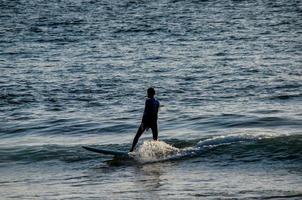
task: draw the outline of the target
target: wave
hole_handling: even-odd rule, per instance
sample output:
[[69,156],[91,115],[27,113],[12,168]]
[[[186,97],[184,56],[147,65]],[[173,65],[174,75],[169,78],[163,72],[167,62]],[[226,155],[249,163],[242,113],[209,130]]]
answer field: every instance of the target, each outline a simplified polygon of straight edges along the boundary
[[266,161],[278,161],[297,162],[302,164],[302,135],[280,136],[275,137],[268,135],[260,135],[256,136],[248,135],[232,135],[228,136],[220,136],[209,139],[204,140],[199,143],[198,147],[200,150],[198,155],[208,159],[209,158],[216,160],[221,160],[235,162],[256,162],[265,160]]
[[[188,159],[194,157],[207,160],[207,162],[250,162],[271,161],[292,162],[302,164],[302,135],[280,136],[240,134],[242,135],[233,135],[209,137],[196,140],[180,140],[172,139],[164,141],[155,142],[151,141],[146,141],[137,148],[136,153],[136,160],[142,163],[155,162],[166,160],[179,160]],[[46,161],[77,162],[88,160],[103,159],[112,159],[112,157],[107,155],[96,154],[88,152],[81,148],[81,145],[66,146],[62,145],[42,145],[38,146],[21,146],[0,148],[0,164],[6,164],[14,162],[26,163]],[[94,147],[107,149],[127,151],[131,144],[115,145],[94,145]]]
[[[215,160],[220,159],[222,162],[222,157],[228,156],[234,160],[238,157],[238,161],[245,160],[254,161],[257,156],[257,160],[270,158],[289,159],[299,159],[302,152],[298,146],[302,144],[302,140],[294,140],[291,138],[283,138],[290,136],[278,137],[275,138],[271,135],[231,134],[233,135],[221,136],[217,136],[200,140],[195,145],[182,148],[178,148],[171,143],[171,145],[164,142],[145,141],[136,151],[136,160],[143,163],[163,161],[164,160],[172,160],[190,157],[204,157],[211,158]],[[277,153],[280,152],[282,147],[283,149],[282,153]],[[298,141],[298,145],[294,143]],[[267,148],[271,146],[268,150]]]
[[269,99],[274,100],[293,100],[291,99],[300,100],[302,98],[302,94],[300,93],[296,94],[282,94],[276,95],[269,97]]
[[[170,145],[162,141],[144,141],[142,145],[140,145],[135,152],[135,159],[142,163],[155,162],[167,160],[171,160],[201,155],[208,149],[213,149],[211,148],[219,147],[225,145],[229,145],[242,142],[247,142],[259,140],[263,138],[268,136],[263,136],[241,135],[229,135],[227,136],[218,136],[201,140],[200,140],[192,146],[181,148],[175,147],[173,141]],[[184,143],[181,140],[180,143]]]

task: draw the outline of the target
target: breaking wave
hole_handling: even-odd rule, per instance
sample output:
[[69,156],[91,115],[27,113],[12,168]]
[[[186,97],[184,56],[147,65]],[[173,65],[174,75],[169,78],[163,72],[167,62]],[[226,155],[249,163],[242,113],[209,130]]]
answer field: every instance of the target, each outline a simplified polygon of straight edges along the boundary
[[[302,135],[278,136],[267,135],[233,134],[234,135],[208,137],[197,140],[177,140],[173,139],[164,141],[145,141],[135,150],[135,160],[141,163],[157,162],[167,160],[178,160],[187,159],[193,157],[197,157],[208,161],[245,162],[255,162],[265,160],[276,161],[297,162],[302,164]],[[51,160],[65,162],[77,162],[87,160],[104,160],[112,159],[112,156],[92,153],[81,148],[81,145],[66,146],[62,145],[37,145],[35,146],[27,146],[5,147],[0,148],[0,164],[15,162],[26,162],[24,163],[47,161]],[[115,150],[128,151],[130,144],[115,145],[92,145],[96,148]]]
[[263,160],[275,160],[302,161],[302,139],[301,135],[290,136],[257,135],[245,134],[221,136],[216,136],[200,140],[193,145],[183,148],[178,148],[176,142],[169,144],[162,141],[146,141],[136,150],[135,155],[136,153],[135,159],[142,163],[155,162],[193,157],[201,157],[215,160],[219,159],[234,162],[253,162]]

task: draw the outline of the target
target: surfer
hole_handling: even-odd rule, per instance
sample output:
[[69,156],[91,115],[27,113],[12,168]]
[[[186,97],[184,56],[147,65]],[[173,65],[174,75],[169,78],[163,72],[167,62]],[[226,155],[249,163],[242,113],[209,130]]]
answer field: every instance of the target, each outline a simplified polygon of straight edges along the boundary
[[147,91],[147,98],[145,103],[145,107],[141,123],[133,140],[132,146],[130,150],[131,153],[134,149],[140,137],[144,132],[144,131],[149,129],[150,128],[151,128],[153,136],[153,140],[157,140],[158,138],[158,127],[157,122],[158,116],[158,112],[160,104],[158,100],[154,98],[155,94],[155,92],[154,88],[150,87]]

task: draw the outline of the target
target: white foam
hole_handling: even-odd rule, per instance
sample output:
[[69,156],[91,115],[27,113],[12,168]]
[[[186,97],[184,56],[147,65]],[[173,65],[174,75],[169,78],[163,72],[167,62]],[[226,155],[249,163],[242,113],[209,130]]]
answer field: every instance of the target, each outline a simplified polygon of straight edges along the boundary
[[204,140],[198,142],[197,146],[199,147],[212,146],[216,146],[234,143],[241,142],[246,142],[264,139],[265,138],[269,138],[273,136],[271,135],[265,134],[267,135],[261,134],[229,134],[231,135],[221,136],[217,136]]
[[180,149],[179,149],[168,144],[162,141],[144,141],[142,145],[140,145],[138,149],[135,152],[135,159],[139,161],[140,162],[154,162],[168,159],[172,157],[176,156],[180,153]]

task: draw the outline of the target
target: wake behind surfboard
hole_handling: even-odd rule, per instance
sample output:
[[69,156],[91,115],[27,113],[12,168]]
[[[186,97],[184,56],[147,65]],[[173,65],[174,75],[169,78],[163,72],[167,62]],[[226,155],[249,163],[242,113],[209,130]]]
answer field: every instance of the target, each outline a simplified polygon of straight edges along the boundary
[[99,153],[107,155],[112,155],[116,157],[125,158],[130,158],[128,159],[133,158],[127,153],[129,152],[123,151],[112,150],[102,149],[98,149],[90,147],[85,146],[81,146],[85,149],[89,151],[96,152],[94,153]]

